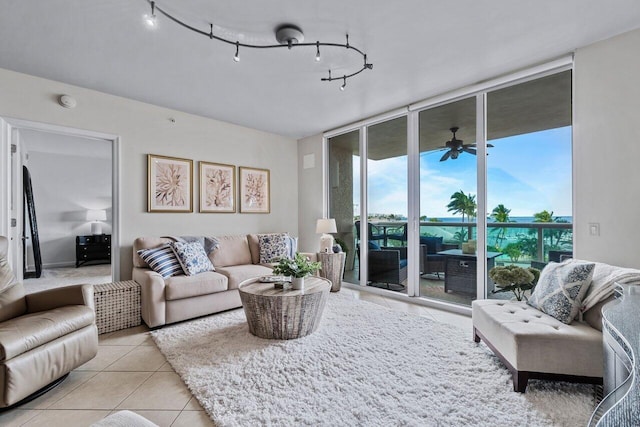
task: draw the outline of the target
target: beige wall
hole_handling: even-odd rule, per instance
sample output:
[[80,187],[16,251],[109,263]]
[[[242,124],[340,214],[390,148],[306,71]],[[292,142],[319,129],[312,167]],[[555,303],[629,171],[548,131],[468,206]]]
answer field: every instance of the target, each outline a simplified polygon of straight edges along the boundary
[[[640,227],[638,223],[640,213],[640,56],[634,53],[640,51],[640,29],[577,50],[575,54],[574,83],[574,134],[573,138],[574,210],[574,233],[575,256],[579,258],[605,262],[621,266],[640,268]],[[589,223],[600,223],[600,236],[589,235]],[[315,199],[310,194],[304,195],[310,203],[318,204],[321,199],[319,192]],[[321,179],[321,174],[306,175],[306,180]],[[306,139],[321,144],[320,136]],[[301,239],[306,231],[301,228]]]
[[[617,265],[640,268],[640,228],[637,223],[640,216],[640,57],[640,29],[577,50],[575,56],[574,87],[574,193],[575,253],[577,257],[605,262]],[[589,223],[600,223],[600,236],[594,236],[589,234]]]
[[[121,279],[131,276],[132,241],[138,236],[179,235],[205,234],[210,235],[275,231],[287,231],[294,235],[298,235],[298,161],[296,140],[202,117],[196,116],[61,83],[0,69],[0,116],[16,118],[118,135],[121,139],[120,166],[121,191],[120,196],[121,218]],[[196,174],[198,160],[271,169],[271,214],[197,214],[198,180]],[[180,157],[194,160],[194,213],[147,213],[147,153]],[[76,109],[64,109],[55,102],[58,94],[70,94],[78,100]],[[169,118],[176,118],[176,123],[170,123]]]
[[[298,159],[299,163],[298,167],[299,187],[299,247],[301,251],[310,252],[318,252],[320,247],[319,242],[320,236],[315,234],[316,220],[323,217],[323,175],[322,152],[322,135],[312,136],[298,141]],[[305,169],[304,160],[305,156],[311,156],[307,159],[313,158],[313,168],[308,165]]]

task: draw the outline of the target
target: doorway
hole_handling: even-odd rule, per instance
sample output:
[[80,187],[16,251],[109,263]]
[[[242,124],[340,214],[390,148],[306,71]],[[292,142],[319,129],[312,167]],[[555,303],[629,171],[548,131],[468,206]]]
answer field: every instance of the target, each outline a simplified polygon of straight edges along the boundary
[[[78,283],[95,284],[116,281],[119,277],[118,236],[118,137],[87,131],[13,119],[0,119],[4,131],[2,135],[2,163],[8,166],[9,174],[4,174],[0,180],[6,180],[3,208],[0,216],[2,223],[0,233],[10,237],[10,262],[18,280],[22,280],[28,293]],[[25,213],[23,167],[31,178],[33,206]],[[36,268],[33,248],[40,247],[42,275],[33,273]],[[35,220],[26,214],[29,210],[35,212]],[[96,247],[84,245],[88,242],[96,242]],[[31,222],[37,223],[35,234]]]

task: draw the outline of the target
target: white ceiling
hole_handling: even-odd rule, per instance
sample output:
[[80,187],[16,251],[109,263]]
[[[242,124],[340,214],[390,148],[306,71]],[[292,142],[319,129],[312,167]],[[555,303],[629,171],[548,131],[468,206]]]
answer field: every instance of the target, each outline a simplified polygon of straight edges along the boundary
[[235,48],[190,32],[159,16],[159,28],[150,31],[142,24],[142,16],[150,10],[147,0],[3,0],[0,11],[0,67],[296,138],[311,135],[426,98],[564,55],[588,44],[640,27],[640,0],[402,0],[322,0],[249,0],[230,2],[199,0],[157,0],[157,4],[207,32],[209,21],[215,24],[217,34],[251,43],[274,43],[273,29],[283,23],[294,23],[304,30],[306,41],[343,42],[345,33],[349,33],[351,44],[365,51],[375,68],[348,81],[346,92],[339,91],[340,82],[320,82],[330,66],[338,76],[361,67],[361,57],[342,51],[323,51],[322,62],[315,62],[315,48],[263,50],[240,49],[241,62],[232,61]]

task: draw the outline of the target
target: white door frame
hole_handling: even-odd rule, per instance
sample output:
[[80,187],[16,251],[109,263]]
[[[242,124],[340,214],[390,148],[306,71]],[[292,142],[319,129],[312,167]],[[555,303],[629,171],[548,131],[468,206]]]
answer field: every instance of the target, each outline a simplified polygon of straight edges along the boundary
[[[11,198],[11,187],[12,183],[11,170],[11,144],[18,145],[19,141],[15,140],[18,130],[33,130],[64,135],[104,140],[111,142],[112,146],[112,227],[111,250],[111,272],[113,281],[118,281],[120,277],[120,260],[119,256],[120,238],[120,206],[119,202],[120,186],[120,137],[116,135],[26,120],[0,116],[0,163],[1,167],[0,182],[0,235],[8,236],[17,236],[16,232],[12,231]],[[14,237],[9,243],[9,259],[14,261],[12,267],[17,276],[22,276],[22,254],[20,242]],[[16,226],[21,227],[22,216],[20,213]],[[22,210],[21,203],[17,203],[19,207],[18,213]],[[20,158],[19,166],[23,165]]]

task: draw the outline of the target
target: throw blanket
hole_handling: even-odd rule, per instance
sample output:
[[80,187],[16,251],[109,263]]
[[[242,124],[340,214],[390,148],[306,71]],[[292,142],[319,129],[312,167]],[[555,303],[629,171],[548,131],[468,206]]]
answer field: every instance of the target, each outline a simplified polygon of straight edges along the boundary
[[163,236],[164,238],[168,238],[176,241],[188,243],[195,242],[199,242],[204,248],[207,255],[220,247],[220,241],[214,237],[194,236]]
[[[581,313],[585,312],[597,304],[613,295],[616,283],[634,285],[640,285],[640,270],[635,269],[618,267],[603,263],[598,262],[594,262],[595,266],[591,285],[582,303]],[[570,262],[591,262],[572,259]]]

